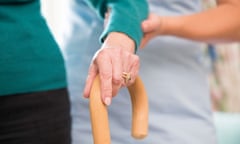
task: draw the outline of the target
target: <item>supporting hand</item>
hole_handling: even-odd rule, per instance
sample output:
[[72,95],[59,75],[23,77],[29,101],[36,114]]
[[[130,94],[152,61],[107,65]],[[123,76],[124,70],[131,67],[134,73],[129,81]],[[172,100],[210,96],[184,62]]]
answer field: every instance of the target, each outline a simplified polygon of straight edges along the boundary
[[161,34],[162,32],[163,34],[162,27],[162,21],[163,21],[160,16],[159,16],[155,14],[150,14],[148,18],[149,19],[144,20],[142,23],[142,29],[144,33],[144,36],[141,43],[140,47],[142,48],[153,38]]

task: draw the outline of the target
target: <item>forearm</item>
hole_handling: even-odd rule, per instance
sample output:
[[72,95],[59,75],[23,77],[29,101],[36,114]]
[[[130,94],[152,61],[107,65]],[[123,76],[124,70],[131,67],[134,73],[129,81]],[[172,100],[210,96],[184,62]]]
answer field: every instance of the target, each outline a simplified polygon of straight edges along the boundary
[[101,37],[103,41],[109,33],[114,32],[120,32],[125,34],[129,37],[134,40],[136,48],[138,46],[143,35],[142,31],[141,30],[141,22],[147,17],[148,13],[148,6],[146,1],[144,0],[139,0],[135,1],[129,0],[120,0],[122,1],[111,0],[105,1],[107,0],[90,0],[89,3],[99,12],[100,16],[104,17],[104,13],[105,15],[107,9],[109,8],[111,9],[111,13],[109,17],[109,20]]
[[210,42],[212,43],[219,42],[240,41],[240,21],[239,17],[240,13],[240,2],[236,1],[232,3],[220,2],[219,2],[217,7],[203,12],[186,16],[167,17],[163,18],[162,25],[162,33],[168,35],[173,35],[199,41]]

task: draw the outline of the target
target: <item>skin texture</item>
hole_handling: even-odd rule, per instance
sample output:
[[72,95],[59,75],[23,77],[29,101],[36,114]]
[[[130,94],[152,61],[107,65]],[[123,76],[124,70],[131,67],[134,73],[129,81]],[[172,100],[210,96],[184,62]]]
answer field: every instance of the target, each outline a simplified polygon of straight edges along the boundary
[[[94,80],[93,85],[91,90],[90,99],[90,111],[92,130],[94,142],[94,144],[111,144],[110,133],[108,117],[107,106],[103,104],[100,95],[101,94],[100,89],[100,79],[98,75]],[[147,136],[148,132],[148,100],[146,92],[143,84],[140,78],[138,77],[137,77],[135,82],[130,86],[128,88],[131,97],[132,105],[132,131],[131,133],[134,138],[138,139],[142,139]]]
[[176,36],[203,42],[212,43],[229,42],[240,41],[240,19],[238,18],[240,14],[240,0],[217,0],[217,7],[202,12],[189,15],[175,16],[165,16],[165,17],[154,15],[156,14],[150,14],[149,18],[142,23],[142,28],[144,32],[144,37],[141,44],[141,47],[144,47],[148,41],[157,36],[162,35],[169,35]]
[[[103,102],[107,105],[110,105],[111,103],[112,96],[115,96],[118,92],[121,87],[126,86],[133,84],[138,73],[139,67],[139,58],[138,56],[134,54],[135,45],[133,40],[131,39],[126,35],[122,33],[117,32],[113,32],[109,34],[101,48],[95,55],[90,66],[88,76],[86,81],[86,85],[84,91],[84,97],[88,98],[90,93],[91,87],[94,79],[98,73],[100,74],[101,86],[101,94]],[[123,79],[122,76],[122,72],[130,72],[131,76],[131,80],[126,84]]]

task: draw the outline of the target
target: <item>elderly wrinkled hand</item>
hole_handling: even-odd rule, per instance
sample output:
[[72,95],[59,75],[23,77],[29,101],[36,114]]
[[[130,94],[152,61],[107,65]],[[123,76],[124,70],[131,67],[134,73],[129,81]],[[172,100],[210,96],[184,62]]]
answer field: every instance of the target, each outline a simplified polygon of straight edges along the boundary
[[103,101],[106,105],[110,105],[112,97],[116,95],[121,87],[126,86],[133,84],[135,80],[138,73],[140,64],[138,56],[134,54],[135,44],[133,40],[126,35],[122,33],[117,32],[113,32],[108,35],[104,43],[99,51],[97,51],[94,57],[90,66],[88,75],[84,91],[84,97],[88,98],[89,97],[92,84],[97,74],[99,74],[100,78],[101,92],[101,96]]

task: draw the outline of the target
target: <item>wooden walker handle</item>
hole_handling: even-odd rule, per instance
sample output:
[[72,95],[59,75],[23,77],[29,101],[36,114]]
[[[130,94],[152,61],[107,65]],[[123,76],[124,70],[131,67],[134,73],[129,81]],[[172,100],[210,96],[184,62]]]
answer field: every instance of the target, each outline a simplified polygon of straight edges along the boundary
[[[94,81],[91,89],[90,96],[90,105],[89,103],[91,120],[93,138],[94,140],[94,144],[109,144],[111,143],[108,117],[107,106],[102,102],[100,92],[100,81],[99,76],[97,76]],[[143,83],[140,78],[141,77],[137,77],[133,85],[129,86],[128,90],[131,96],[132,108],[132,127],[131,134],[134,138],[139,139],[141,139],[147,136],[148,130],[148,100],[146,92]]]

